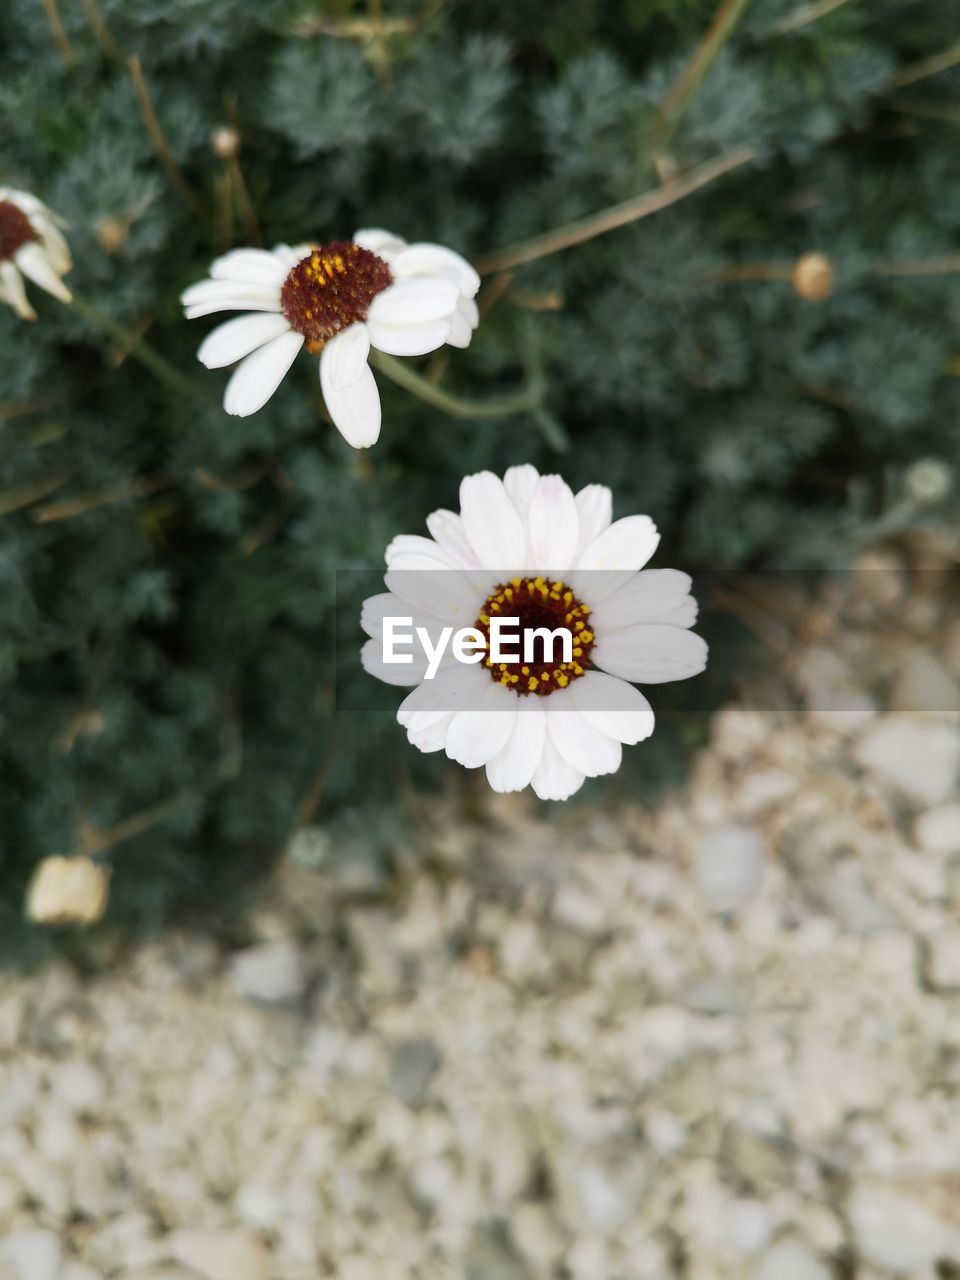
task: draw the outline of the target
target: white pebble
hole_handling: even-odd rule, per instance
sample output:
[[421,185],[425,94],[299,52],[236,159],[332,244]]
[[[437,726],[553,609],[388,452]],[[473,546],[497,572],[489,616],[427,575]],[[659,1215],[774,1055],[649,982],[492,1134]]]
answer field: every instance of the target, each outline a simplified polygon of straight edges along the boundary
[[757,834],[749,828],[736,825],[725,825],[712,828],[704,832],[697,846],[695,856],[695,870],[700,886],[712,910],[723,913],[733,912],[746,905],[757,894],[763,879],[765,864],[763,849]]

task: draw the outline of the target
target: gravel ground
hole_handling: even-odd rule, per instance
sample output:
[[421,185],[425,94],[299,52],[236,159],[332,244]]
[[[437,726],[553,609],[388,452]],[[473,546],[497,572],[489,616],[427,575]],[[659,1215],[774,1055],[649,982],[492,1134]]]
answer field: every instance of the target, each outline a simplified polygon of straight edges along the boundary
[[288,863],[253,920],[248,947],[225,955],[205,936],[181,933],[142,947],[112,971],[86,982],[60,963],[31,978],[0,981],[0,1280],[547,1280],[874,1280],[894,1274],[929,1280],[960,1275],[960,716],[912,709],[960,706],[960,631],[939,595],[904,594],[904,575],[882,556],[854,603],[843,610],[827,595],[794,626],[786,664],[805,709],[773,713],[732,706],[718,716],[686,790],[650,810],[571,813],[563,824],[548,823],[522,798],[490,799],[471,823],[437,811],[388,890]]

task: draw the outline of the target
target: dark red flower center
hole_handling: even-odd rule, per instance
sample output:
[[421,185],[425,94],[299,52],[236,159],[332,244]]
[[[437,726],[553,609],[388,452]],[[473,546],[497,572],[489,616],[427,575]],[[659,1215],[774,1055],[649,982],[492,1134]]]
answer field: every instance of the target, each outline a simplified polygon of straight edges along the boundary
[[37,239],[36,235],[26,215],[16,204],[7,200],[0,200],[0,261],[10,259],[23,245]]
[[373,299],[394,281],[387,262],[355,243],[334,241],[316,248],[290,271],[281,289],[281,304],[283,313],[293,329],[305,335],[311,349],[317,350],[338,333],[353,324],[365,320]]
[[[589,624],[590,611],[562,581],[539,576],[513,579],[496,587],[485,602],[475,626],[486,638],[489,649],[491,617],[518,618],[520,627],[510,631],[509,649],[520,654],[517,661],[496,662],[488,655],[484,662],[494,680],[520,695],[535,694],[541,697],[564,687],[585,674],[596,638]],[[535,634],[538,629],[554,632],[561,628],[570,632],[571,654],[569,661],[563,661],[563,649],[560,637],[555,637],[550,650],[547,635]],[[530,659],[524,658],[527,636],[531,644]]]

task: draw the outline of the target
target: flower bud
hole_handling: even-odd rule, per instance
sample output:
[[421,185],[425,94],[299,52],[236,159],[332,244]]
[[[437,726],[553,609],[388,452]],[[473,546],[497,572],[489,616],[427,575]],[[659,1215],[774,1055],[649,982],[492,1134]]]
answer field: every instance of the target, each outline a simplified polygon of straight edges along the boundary
[[94,862],[86,856],[72,857],[50,856],[39,864],[27,892],[26,915],[36,924],[47,925],[94,924],[103,917],[108,901],[110,870]]

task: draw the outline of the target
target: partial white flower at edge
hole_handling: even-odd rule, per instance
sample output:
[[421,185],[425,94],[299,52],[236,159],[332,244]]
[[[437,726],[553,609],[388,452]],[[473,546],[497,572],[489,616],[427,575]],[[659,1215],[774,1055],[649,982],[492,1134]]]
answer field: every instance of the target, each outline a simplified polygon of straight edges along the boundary
[[365,449],[377,441],[381,424],[380,398],[367,358],[372,347],[388,355],[418,356],[447,344],[467,348],[479,318],[474,298],[481,280],[471,265],[455,251],[432,243],[410,244],[382,229],[358,230],[351,241],[336,241],[321,245],[277,246],[271,251],[239,248],[213,261],[208,279],[190,287],[180,296],[188,319],[228,310],[247,312],[211,331],[198,350],[198,358],[208,369],[239,363],[225,389],[224,408],[228,414],[248,417],[269,401],[302,348],[319,355],[319,376],[326,406],[336,427],[352,446]]
[[72,263],[69,248],[61,232],[55,215],[38,199],[29,193],[0,186],[0,302],[8,304],[21,319],[35,320],[37,316],[27,297],[24,277],[65,303],[70,303],[72,295],[60,278],[71,269]]
[[[441,751],[468,769],[483,767],[494,791],[509,792],[531,787],[542,800],[565,800],[590,777],[613,773],[620,767],[623,746],[637,744],[652,734],[655,714],[633,681],[643,684],[686,679],[705,669],[707,643],[690,629],[698,615],[689,575],[672,569],[644,570],[660,539],[648,516],[635,515],[612,521],[612,492],[602,485],[590,484],[575,495],[561,477],[525,465],[510,468],[502,479],[488,471],[466,477],[460,485],[460,513],[438,509],[426,520],[430,537],[402,535],[386,548],[386,593],[366,599],[360,623],[369,638],[360,653],[365,670],[388,684],[414,686],[397,711],[410,743],[425,752]],[[520,617],[520,628],[551,624],[577,628],[572,661],[546,664],[463,664],[449,650],[432,680],[425,680],[427,661],[417,646],[411,666],[383,662],[384,618],[409,617],[435,637],[444,626],[484,628],[492,610]]]

